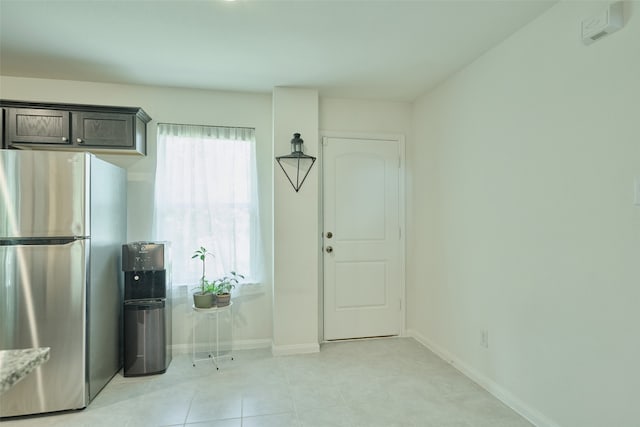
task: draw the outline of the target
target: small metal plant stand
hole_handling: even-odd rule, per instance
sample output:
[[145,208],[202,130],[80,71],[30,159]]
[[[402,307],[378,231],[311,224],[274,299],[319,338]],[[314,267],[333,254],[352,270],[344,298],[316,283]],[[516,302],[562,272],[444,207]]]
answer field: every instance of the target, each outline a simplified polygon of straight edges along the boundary
[[[218,371],[219,369],[217,360],[222,357],[229,357],[233,360],[232,346],[233,328],[233,314],[232,310],[233,300],[227,306],[207,308],[197,308],[192,305],[192,309],[194,312],[192,316],[192,361],[194,368],[197,361],[212,361]],[[196,341],[197,319],[200,314],[205,314],[207,318],[208,340],[208,352],[206,358],[196,358]],[[230,324],[230,349],[227,355],[220,356],[219,349],[219,314],[228,312]],[[211,320],[215,318],[215,339],[212,338]],[[214,350],[215,343],[215,352]]]

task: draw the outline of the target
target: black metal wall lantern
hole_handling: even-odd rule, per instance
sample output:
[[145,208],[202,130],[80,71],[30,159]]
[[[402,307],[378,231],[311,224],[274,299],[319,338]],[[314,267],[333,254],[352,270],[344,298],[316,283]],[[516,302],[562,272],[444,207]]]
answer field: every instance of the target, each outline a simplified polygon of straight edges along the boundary
[[298,192],[308,175],[317,157],[315,157],[304,154],[302,150],[303,141],[300,137],[300,133],[294,133],[294,137],[291,141],[291,146],[292,150],[291,154],[275,157],[278,163],[296,192]]

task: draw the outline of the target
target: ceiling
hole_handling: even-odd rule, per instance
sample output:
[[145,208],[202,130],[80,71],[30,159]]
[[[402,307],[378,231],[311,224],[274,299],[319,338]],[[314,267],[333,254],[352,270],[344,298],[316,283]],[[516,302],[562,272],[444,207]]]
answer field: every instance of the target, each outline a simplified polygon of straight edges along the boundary
[[291,1],[255,0],[220,1],[211,0],[0,0],[0,75],[12,76],[270,93],[275,86],[316,88],[322,96],[400,101],[415,99],[537,17],[556,2],[539,0],[464,1],[402,0],[295,0]]

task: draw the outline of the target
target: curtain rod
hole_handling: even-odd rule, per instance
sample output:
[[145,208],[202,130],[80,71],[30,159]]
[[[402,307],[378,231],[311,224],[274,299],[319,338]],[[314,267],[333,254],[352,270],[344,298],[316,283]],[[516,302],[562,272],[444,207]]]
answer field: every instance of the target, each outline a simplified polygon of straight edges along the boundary
[[208,127],[215,128],[225,128],[246,129],[255,130],[256,128],[255,127],[239,126],[231,126],[209,125],[194,124],[178,123],[174,123],[158,122],[157,125],[167,125],[188,126]]

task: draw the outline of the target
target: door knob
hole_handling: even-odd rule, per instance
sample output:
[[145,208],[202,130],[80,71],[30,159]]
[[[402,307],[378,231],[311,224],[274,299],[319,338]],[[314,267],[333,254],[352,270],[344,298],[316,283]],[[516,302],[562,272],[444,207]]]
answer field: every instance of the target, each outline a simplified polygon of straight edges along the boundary
[[333,248],[331,246],[327,246],[326,248],[326,252],[328,253],[332,253],[333,252]]
[[76,142],[81,144],[85,142],[80,138],[78,138],[77,137]]
[[328,239],[332,238],[333,235],[332,232],[328,232],[327,231],[326,236]]

